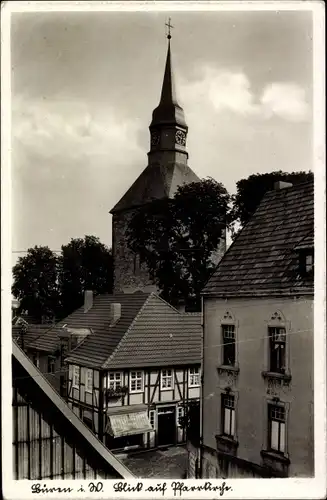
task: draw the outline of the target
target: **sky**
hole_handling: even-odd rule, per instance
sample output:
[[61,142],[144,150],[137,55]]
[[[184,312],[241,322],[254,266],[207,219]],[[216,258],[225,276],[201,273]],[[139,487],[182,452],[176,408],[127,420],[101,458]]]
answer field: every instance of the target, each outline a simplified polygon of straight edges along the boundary
[[187,144],[190,167],[202,178],[210,176],[223,183],[230,193],[235,192],[237,181],[252,174],[277,170],[292,171],[313,169],[312,132],[312,14],[308,11],[243,11],[226,12],[26,12],[12,14],[11,30],[12,106],[12,261],[23,255],[17,253],[35,245],[46,245],[55,251],[74,238],[90,234],[98,236],[104,244],[111,246],[111,216],[109,212],[146,166],[149,147],[149,126],[153,109],[159,104],[167,47],[165,24],[169,15],[173,25],[171,47],[178,100],[184,111],[189,128]]

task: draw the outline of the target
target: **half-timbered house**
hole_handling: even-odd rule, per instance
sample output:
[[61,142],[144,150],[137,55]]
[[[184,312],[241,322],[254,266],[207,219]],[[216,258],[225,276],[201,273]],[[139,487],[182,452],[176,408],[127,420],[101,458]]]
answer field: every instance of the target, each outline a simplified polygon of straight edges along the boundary
[[153,293],[139,292],[131,294],[118,293],[100,295],[90,299],[90,295],[86,293],[86,304],[46,333],[39,342],[55,350],[62,331],[87,331],[88,335],[74,348],[66,359],[68,380],[67,399],[69,406],[96,434],[111,449],[145,448],[171,445],[185,442],[185,431],[178,422],[190,400],[199,400],[200,390],[201,315],[194,313],[181,313]]
[[15,480],[26,479],[34,480],[47,479],[95,479],[99,478],[108,479],[121,478],[125,479],[134,477],[127,467],[108,450],[73,412],[26,355],[13,340],[12,351],[12,375],[13,397],[12,401],[13,433],[13,476]]

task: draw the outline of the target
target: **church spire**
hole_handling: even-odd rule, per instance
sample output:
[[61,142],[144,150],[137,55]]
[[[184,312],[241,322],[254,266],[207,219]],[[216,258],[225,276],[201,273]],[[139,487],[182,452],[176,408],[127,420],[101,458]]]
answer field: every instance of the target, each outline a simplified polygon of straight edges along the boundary
[[152,120],[150,127],[169,124],[174,125],[178,125],[187,129],[183,110],[177,101],[175,89],[171,58],[171,28],[174,28],[170,23],[170,18],[167,24],[168,30],[167,38],[168,40],[168,45],[165,69],[164,77],[162,87],[160,102],[157,108],[153,111]]

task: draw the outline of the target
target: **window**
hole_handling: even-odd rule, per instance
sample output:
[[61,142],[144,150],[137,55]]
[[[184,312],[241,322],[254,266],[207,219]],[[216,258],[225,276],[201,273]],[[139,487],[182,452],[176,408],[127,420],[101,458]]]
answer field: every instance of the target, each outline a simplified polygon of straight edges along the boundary
[[87,369],[86,372],[85,386],[85,390],[88,392],[92,392],[93,386],[93,370],[91,369]]
[[235,325],[222,325],[223,347],[223,365],[230,366],[234,366],[235,364]]
[[181,426],[180,420],[183,418],[184,414],[184,410],[183,406],[178,406],[177,409],[177,426]]
[[78,388],[79,388],[80,380],[80,367],[78,366],[74,366],[73,369],[73,378],[72,383],[73,387]]
[[286,347],[286,333],[285,328],[277,327],[269,327],[269,337],[270,359],[270,366],[269,370],[274,373],[285,373]]
[[56,358],[53,356],[48,356],[48,373],[55,373],[55,366]]
[[118,390],[122,385],[122,374],[119,372],[113,372],[108,374],[108,388],[114,390]]
[[308,274],[312,273],[314,268],[314,263],[313,254],[306,254],[305,257],[305,272]]
[[141,371],[132,371],[130,374],[130,392],[143,392],[143,372]]
[[285,408],[278,405],[274,405],[270,404],[268,407],[268,446],[270,450],[280,453],[285,453],[285,429],[286,425],[285,412]]
[[173,387],[173,374],[171,369],[167,369],[169,370],[162,370],[161,373],[161,390],[170,389]]
[[156,415],[156,411],[154,410],[150,410],[149,413],[149,420],[152,427],[154,430],[156,427],[155,419]]
[[234,395],[228,394],[223,394],[222,397],[222,434],[233,438],[235,434],[235,399]]
[[34,353],[32,356],[32,361],[37,368],[39,368],[39,353]]
[[193,367],[189,369],[189,387],[198,387],[200,384],[200,368],[198,367]]

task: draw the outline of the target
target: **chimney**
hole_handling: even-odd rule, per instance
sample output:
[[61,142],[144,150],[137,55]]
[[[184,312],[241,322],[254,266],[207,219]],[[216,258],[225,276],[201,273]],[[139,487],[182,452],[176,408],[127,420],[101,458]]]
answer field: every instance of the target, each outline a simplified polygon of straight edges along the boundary
[[110,311],[111,325],[115,324],[120,318],[121,316],[121,304],[119,303],[112,303],[110,306]]
[[293,185],[293,184],[288,182],[280,181],[278,181],[274,183],[274,190],[280,190],[294,186]]
[[84,313],[86,313],[92,308],[93,304],[93,291],[91,290],[85,290],[84,295]]

